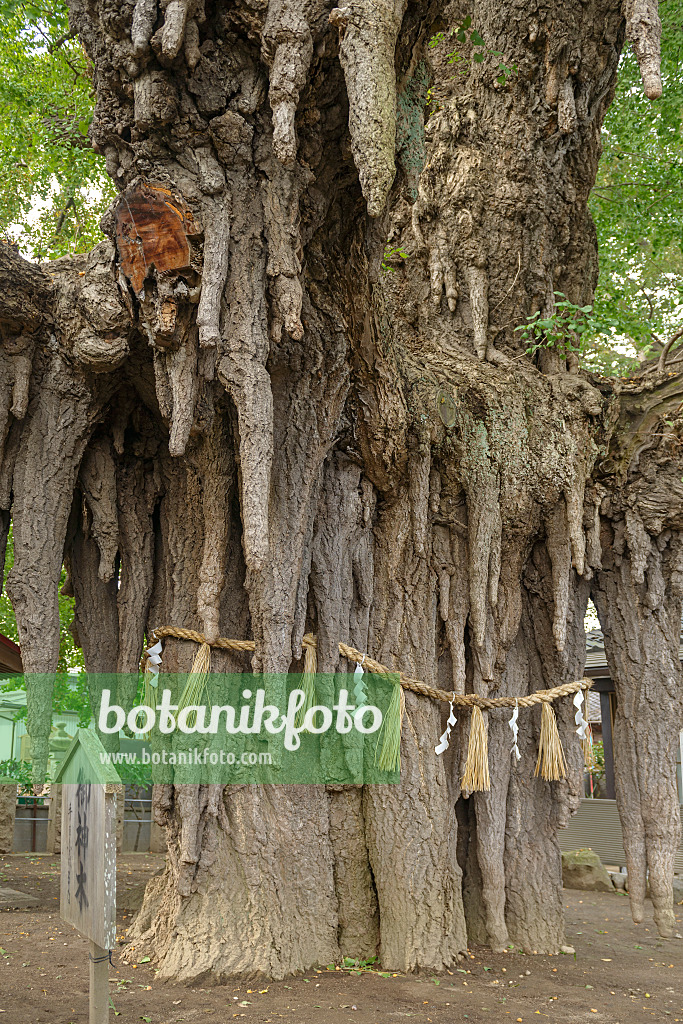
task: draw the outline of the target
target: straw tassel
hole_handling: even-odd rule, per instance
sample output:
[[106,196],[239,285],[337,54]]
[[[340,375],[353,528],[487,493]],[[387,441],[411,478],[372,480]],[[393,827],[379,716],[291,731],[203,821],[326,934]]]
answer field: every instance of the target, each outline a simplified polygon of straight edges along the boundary
[[[184,689],[179,699],[178,714],[185,708],[191,705],[199,705],[202,701],[207,679],[210,672],[211,662],[211,646],[207,643],[202,643],[195,657]],[[187,724],[190,729],[196,724],[196,712],[192,711],[187,717]]]
[[546,781],[558,781],[566,777],[566,762],[557,726],[556,716],[550,702],[543,702],[538,757],[534,776],[540,775]]
[[592,731],[590,725],[589,725],[586,736],[582,740],[581,742],[584,759],[584,764],[589,771],[595,769],[596,765],[595,757],[593,748]]
[[389,705],[378,738],[378,746],[381,740],[382,745],[378,764],[381,771],[393,772],[400,769],[400,748],[403,713],[405,709],[405,698],[403,689],[399,682],[395,682]]
[[490,790],[490,779],[488,761],[488,741],[487,726],[480,708],[475,705],[472,710],[467,759],[461,787],[470,792]]
[[295,723],[297,728],[301,728],[306,714],[309,709],[315,706],[316,701],[315,677],[317,670],[317,658],[316,647],[313,643],[307,642],[307,637],[304,637],[304,670],[301,683],[301,687],[305,694],[305,700],[297,715]]

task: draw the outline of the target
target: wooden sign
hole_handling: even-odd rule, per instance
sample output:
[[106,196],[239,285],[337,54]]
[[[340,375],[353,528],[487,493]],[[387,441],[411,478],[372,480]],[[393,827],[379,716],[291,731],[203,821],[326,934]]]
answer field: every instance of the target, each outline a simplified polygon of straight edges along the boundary
[[154,266],[159,273],[171,271],[189,270],[191,266],[191,248],[188,236],[196,235],[197,231],[191,211],[172,194],[170,190],[162,186],[142,185],[122,195],[115,206],[116,240],[121,269],[130,282],[136,295],[140,295],[149,269]]
[[85,784],[64,784],[62,798],[62,861],[60,915],[84,936],[106,950],[113,949],[116,935],[115,924],[116,907],[115,891],[116,796],[105,792],[105,785]]
[[56,782],[62,784],[61,883],[60,916],[91,941],[90,966],[90,1024],[105,1024],[109,1019],[108,971],[110,950],[114,947],[116,935],[116,787],[121,783],[113,766],[102,762],[101,754],[106,753],[95,731],[79,729],[57,773]]

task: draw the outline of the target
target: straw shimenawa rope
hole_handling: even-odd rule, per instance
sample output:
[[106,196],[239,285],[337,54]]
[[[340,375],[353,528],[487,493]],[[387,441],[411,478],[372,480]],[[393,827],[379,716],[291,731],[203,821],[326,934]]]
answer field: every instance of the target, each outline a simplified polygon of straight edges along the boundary
[[[593,684],[592,679],[584,678],[563,684],[548,690],[540,690],[525,696],[510,696],[494,698],[483,697],[476,694],[457,694],[439,689],[390,669],[347,644],[340,642],[338,646],[341,655],[359,664],[363,663],[363,668],[370,673],[389,676],[398,676],[401,686],[414,692],[448,703],[452,701],[455,705],[463,707],[478,707],[483,710],[492,710],[499,707],[530,707],[539,703],[550,703],[559,698],[581,690],[589,690]],[[152,639],[161,639],[165,637],[188,640],[201,644],[207,643],[203,635],[197,631],[178,627],[158,627],[150,633]],[[254,652],[255,642],[219,638],[208,646],[240,652]],[[303,637],[303,646],[315,648],[317,639],[309,633]]]
[[[491,698],[473,694],[457,694],[439,689],[390,669],[347,644],[339,642],[339,653],[347,659],[363,666],[364,671],[397,680],[400,685],[393,694],[380,733],[382,748],[378,763],[381,770],[394,771],[400,763],[400,739],[405,700],[402,691],[406,689],[433,699],[472,709],[468,755],[462,786],[469,791],[490,789],[488,766],[487,730],[482,711],[490,711],[498,708],[531,707],[537,704],[543,704],[542,724],[536,773],[549,782],[565,778],[566,766],[554,713],[550,705],[554,700],[592,687],[592,680],[584,678],[526,695]],[[210,668],[210,648],[215,648],[240,652],[254,652],[254,641],[219,638],[209,643],[200,632],[180,627],[164,626],[152,630],[150,635],[154,642],[167,637],[198,643],[200,647],[189,674],[188,682],[179,701],[180,708],[198,703]],[[303,688],[306,694],[305,710],[312,706],[315,697],[314,680],[316,669],[316,637],[307,633],[303,638],[304,656],[304,671]]]

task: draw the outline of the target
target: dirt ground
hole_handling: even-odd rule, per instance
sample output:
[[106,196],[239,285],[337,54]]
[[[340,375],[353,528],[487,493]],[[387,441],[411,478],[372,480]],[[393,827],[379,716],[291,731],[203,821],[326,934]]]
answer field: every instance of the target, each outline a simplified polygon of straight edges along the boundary
[[[653,1021],[683,1021],[683,940],[660,941],[650,919],[638,927],[631,922],[627,897],[619,893],[597,894],[564,890],[568,941],[575,947],[576,955],[526,956],[514,951],[499,955],[475,948],[453,973],[408,977],[366,972],[359,975],[324,968],[281,983],[191,989],[156,982],[152,964],[125,965],[115,950],[110,976],[111,1020],[126,1024],[198,1024],[202,1021],[272,1024],[291,1021],[295,1024],[380,1024],[412,1017],[416,1022],[497,1021],[531,1024],[538,1016],[556,1024],[591,1021],[613,1024],[642,1024]],[[0,1020],[10,1024],[84,1024],[88,1019],[88,944],[59,918],[59,861],[52,855],[0,855],[0,885],[30,894],[40,901],[33,909],[0,911]],[[145,880],[162,865],[163,857],[134,853],[118,858],[118,932],[123,937]]]

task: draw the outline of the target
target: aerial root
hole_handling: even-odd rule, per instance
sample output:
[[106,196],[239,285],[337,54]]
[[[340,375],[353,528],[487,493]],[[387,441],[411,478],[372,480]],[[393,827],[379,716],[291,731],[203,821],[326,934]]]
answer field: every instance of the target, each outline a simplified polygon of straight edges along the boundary
[[369,215],[377,218],[384,210],[388,193],[395,177],[396,101],[395,49],[399,31],[408,0],[346,0],[345,4],[331,11],[330,20],[340,30],[340,58],[345,77],[350,108],[349,123],[353,153]]
[[640,68],[645,94],[650,99],[656,99],[662,96],[661,65],[660,47],[662,27],[658,12],[658,0],[624,0],[623,11],[626,21],[627,36],[633,47]]
[[149,45],[157,15],[157,0],[137,0],[134,10],[132,23],[131,36],[133,52],[136,56],[142,56],[146,51]]

